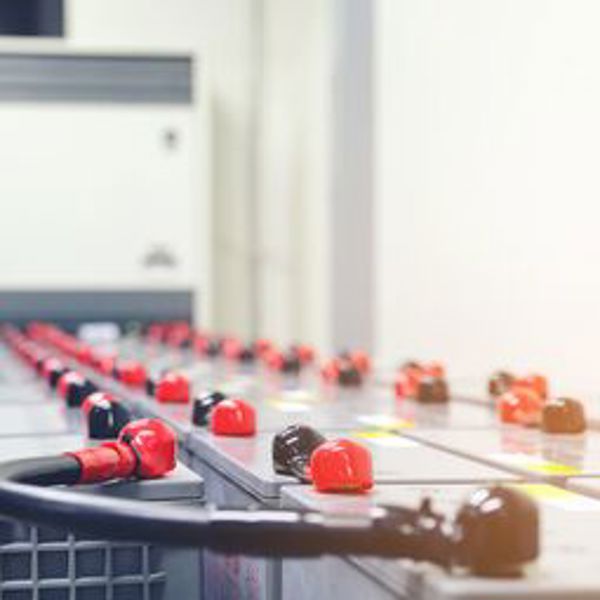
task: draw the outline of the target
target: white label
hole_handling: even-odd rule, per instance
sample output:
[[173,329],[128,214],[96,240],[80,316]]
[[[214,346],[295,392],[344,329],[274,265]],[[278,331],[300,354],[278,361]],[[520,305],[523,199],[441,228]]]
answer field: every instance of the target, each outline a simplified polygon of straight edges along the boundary
[[307,405],[299,402],[283,401],[276,401],[272,403],[275,408],[283,412],[292,413],[298,413],[310,411],[310,407]]
[[356,420],[365,425],[387,429],[407,428],[415,425],[411,422],[391,415],[381,414],[372,414],[368,415],[359,415]]
[[413,448],[420,445],[416,442],[400,436],[380,431],[364,431],[362,432],[356,432],[352,435],[360,440],[375,446],[390,448]]
[[293,390],[287,390],[282,393],[282,400],[287,401],[300,403],[307,402],[313,402],[317,400],[314,394],[307,390],[303,389],[297,389]]

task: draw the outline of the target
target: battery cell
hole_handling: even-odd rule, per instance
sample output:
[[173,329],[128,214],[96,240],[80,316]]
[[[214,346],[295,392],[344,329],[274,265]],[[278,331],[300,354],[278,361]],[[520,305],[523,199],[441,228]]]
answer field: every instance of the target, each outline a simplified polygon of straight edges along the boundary
[[8,436],[35,436],[63,434],[80,430],[82,425],[81,411],[76,408],[66,408],[57,398],[55,403],[31,403],[27,404],[9,403],[0,404],[0,438]]
[[[600,535],[600,502],[548,484],[538,483],[511,484],[530,496],[539,504],[541,519],[541,548],[539,560],[522,578],[485,578],[456,573],[450,574],[435,566],[415,563],[409,560],[383,560],[359,557],[306,560],[285,560],[282,569],[284,586],[283,593],[286,598],[314,597],[321,590],[337,590],[340,583],[347,599],[368,597],[363,594],[368,590],[371,597],[403,597],[443,600],[512,598],[516,599],[569,598],[596,598],[600,590],[600,574],[595,567],[595,558],[600,550],[600,536],[593,533],[597,528]],[[433,498],[433,508],[452,518],[473,486],[451,484],[430,486],[381,485],[376,487],[371,495],[360,497],[345,497],[320,494],[309,488],[300,486],[285,488],[282,497],[282,504],[289,508],[300,508],[320,511],[332,515],[365,515],[375,506],[405,506],[416,508],[424,497]]]
[[[263,432],[277,432],[289,425],[304,422],[310,423],[312,427],[325,431],[356,428],[365,428],[400,431],[422,428],[445,428],[449,427],[488,428],[496,423],[495,412],[488,407],[456,402],[445,405],[423,405],[411,400],[399,402],[388,395],[380,393],[374,397],[365,391],[357,394],[332,397],[304,388],[290,388],[277,390],[260,386],[247,377],[239,376],[227,384],[213,387],[229,395],[242,397],[255,407],[257,430]],[[192,407],[187,405],[170,405],[158,402],[142,393],[125,392],[113,382],[106,381],[103,386],[121,394],[125,393],[137,412],[142,415],[160,417],[166,421],[183,436],[195,431],[191,421]],[[203,389],[211,388],[196,385],[196,395]]]
[[[113,542],[76,535],[64,530],[29,525],[20,521],[0,520],[0,597],[7,598],[78,597],[127,598],[133,600],[176,600],[187,597],[190,590],[201,588],[203,570],[200,551],[192,549],[178,549],[128,542]],[[153,502],[196,505],[202,503],[204,492],[202,479],[180,463],[173,472],[157,480],[110,482],[102,485],[82,486],[74,489],[87,494],[98,494]],[[0,455],[4,461],[57,454],[78,449],[85,445],[85,441],[80,434],[0,438]]]
[[[205,478],[207,501],[242,508],[279,505],[281,492],[288,487],[305,487],[292,478],[278,475],[274,472],[271,460],[272,433],[263,432],[249,438],[218,437],[206,432],[191,434],[187,439],[187,449],[191,458],[190,466]],[[370,447],[372,452],[375,481],[381,483],[407,482],[496,481],[514,481],[514,475],[437,450],[387,432],[375,431],[342,431],[331,433],[330,437],[350,437]],[[277,559],[258,559],[239,556],[224,557],[207,553],[205,558],[207,593],[216,589],[228,589],[230,594],[243,593],[248,580],[255,582],[261,598],[278,598],[281,587],[281,561]]]
[[600,477],[600,432],[590,431],[583,434],[547,434],[540,431],[514,426],[503,426],[495,429],[485,430],[416,430],[404,433],[406,436],[475,460],[520,474],[559,482],[571,477],[590,476]]

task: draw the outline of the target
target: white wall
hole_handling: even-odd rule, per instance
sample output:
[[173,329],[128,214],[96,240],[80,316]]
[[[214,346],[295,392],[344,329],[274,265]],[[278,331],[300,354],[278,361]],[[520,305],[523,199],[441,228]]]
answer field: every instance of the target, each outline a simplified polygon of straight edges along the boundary
[[560,383],[578,388],[599,385],[598,344],[600,337],[600,270],[596,269],[600,251],[600,178],[597,171],[600,146],[600,3],[589,0],[379,0],[377,24],[377,229],[377,332],[380,354],[389,362],[408,356],[446,359],[455,375],[481,375],[501,366],[546,371]]
[[201,57],[201,67],[209,66],[213,208],[212,281],[212,323],[216,329],[244,335],[263,334],[280,341],[304,340],[323,346],[329,339],[329,241],[327,237],[330,202],[329,190],[333,60],[333,0],[107,0],[71,0],[68,12],[71,44],[193,49]]
[[[200,238],[198,252],[204,256],[203,269],[211,282],[202,303],[202,309],[206,310],[208,303],[212,304],[212,315],[205,315],[216,328],[242,332],[249,329],[250,284],[248,215],[247,194],[252,185],[249,157],[253,147],[251,87],[255,73],[254,38],[254,0],[69,0],[66,11],[68,43],[74,46],[92,46],[157,50],[161,49],[193,51],[200,57],[201,81],[208,85],[208,118],[212,127],[212,141],[208,150],[212,166],[206,177],[212,180],[212,204],[199,210],[198,219],[210,219],[211,227],[199,229],[214,237],[208,250]],[[218,267],[209,272],[213,263]],[[206,178],[201,178],[200,184],[206,183]]]
[[283,342],[304,341],[323,346],[328,344],[331,332],[328,320],[330,269],[329,227],[330,191],[330,155],[333,63],[333,2],[329,0],[264,0],[262,7],[261,91],[258,104],[259,116],[259,152],[257,164],[257,238],[256,255],[258,332]]

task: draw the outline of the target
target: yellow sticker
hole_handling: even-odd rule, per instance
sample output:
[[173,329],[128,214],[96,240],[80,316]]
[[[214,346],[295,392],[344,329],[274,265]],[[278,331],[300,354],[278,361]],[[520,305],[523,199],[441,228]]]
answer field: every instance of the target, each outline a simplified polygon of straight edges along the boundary
[[354,437],[359,437],[367,439],[378,438],[383,438],[392,437],[391,433],[385,431],[367,430],[362,431],[358,431],[354,433]]
[[512,487],[522,491],[537,501],[561,510],[576,512],[600,512],[600,501],[594,498],[587,497],[571,491],[548,484],[516,484]]
[[562,488],[548,484],[535,484],[519,484],[513,487],[523,491],[530,496],[536,499],[543,500],[575,500],[580,498],[580,495]]
[[496,461],[514,466],[527,471],[544,475],[557,476],[568,476],[581,475],[582,472],[580,468],[564,464],[551,462],[539,456],[516,452],[515,453],[505,452],[493,453],[488,456]]
[[556,463],[549,463],[533,463],[525,466],[528,470],[533,472],[550,475],[569,476],[581,475],[582,473],[581,469],[567,465]]

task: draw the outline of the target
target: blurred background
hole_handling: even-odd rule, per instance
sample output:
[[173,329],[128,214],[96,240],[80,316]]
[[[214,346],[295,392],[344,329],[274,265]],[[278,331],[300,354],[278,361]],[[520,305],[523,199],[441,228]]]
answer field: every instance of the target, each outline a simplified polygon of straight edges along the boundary
[[600,237],[600,110],[600,4],[591,0],[122,0],[2,0],[0,18],[0,319],[193,318],[199,326],[248,338],[264,335],[282,343],[302,340],[327,352],[361,345],[387,366],[411,356],[446,361],[452,374],[471,378],[501,367],[545,372],[560,384],[588,390],[600,385],[596,354],[600,335]]

